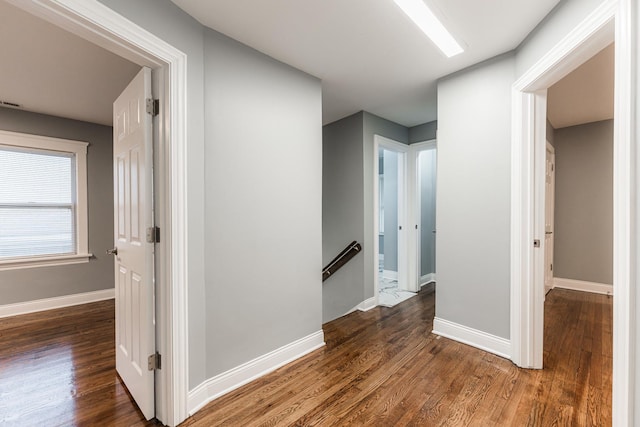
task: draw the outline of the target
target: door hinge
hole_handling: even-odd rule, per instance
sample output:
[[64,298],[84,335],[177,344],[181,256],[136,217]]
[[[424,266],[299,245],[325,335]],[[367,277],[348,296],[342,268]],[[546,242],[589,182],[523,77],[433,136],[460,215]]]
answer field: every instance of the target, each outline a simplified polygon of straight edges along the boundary
[[146,99],[146,112],[154,117],[158,115],[159,113],[159,99],[155,99],[150,98]]
[[553,265],[551,262],[550,267],[550,271],[553,271]]
[[148,227],[146,233],[146,241],[149,243],[159,243],[160,241],[160,228],[156,226],[151,226],[153,227]]
[[157,352],[148,357],[148,370],[152,371],[161,369],[161,355]]

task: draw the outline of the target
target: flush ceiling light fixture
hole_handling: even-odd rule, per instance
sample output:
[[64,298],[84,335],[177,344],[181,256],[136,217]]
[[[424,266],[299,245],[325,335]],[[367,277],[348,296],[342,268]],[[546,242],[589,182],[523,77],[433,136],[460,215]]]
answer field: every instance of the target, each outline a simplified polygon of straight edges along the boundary
[[447,57],[452,57],[463,52],[463,49],[424,2],[423,0],[394,0],[395,2],[414,23],[426,34]]

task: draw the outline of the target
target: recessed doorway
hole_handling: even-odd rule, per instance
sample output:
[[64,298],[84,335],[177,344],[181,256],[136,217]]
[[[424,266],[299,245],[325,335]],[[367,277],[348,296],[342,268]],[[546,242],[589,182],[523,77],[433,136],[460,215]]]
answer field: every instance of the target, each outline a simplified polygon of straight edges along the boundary
[[409,149],[407,145],[376,135],[374,139],[374,151],[376,155],[374,169],[374,233],[375,255],[376,253],[375,291],[378,305],[391,307],[415,295],[408,287],[407,247],[407,158]]

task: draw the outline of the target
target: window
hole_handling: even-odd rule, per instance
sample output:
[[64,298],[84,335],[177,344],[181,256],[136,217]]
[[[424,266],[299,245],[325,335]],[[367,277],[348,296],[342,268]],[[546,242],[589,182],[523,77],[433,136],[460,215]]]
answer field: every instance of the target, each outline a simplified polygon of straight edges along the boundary
[[87,143],[9,132],[0,131],[0,269],[19,268],[35,266],[85,262],[89,259],[87,223],[86,161]]

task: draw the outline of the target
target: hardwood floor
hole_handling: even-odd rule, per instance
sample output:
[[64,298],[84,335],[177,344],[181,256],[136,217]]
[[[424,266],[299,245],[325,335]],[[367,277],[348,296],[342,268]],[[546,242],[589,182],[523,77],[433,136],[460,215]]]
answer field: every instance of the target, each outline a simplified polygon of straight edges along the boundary
[[145,425],[144,418],[131,401],[127,391],[115,372],[115,333],[114,300],[0,319],[0,426],[72,426]]
[[[180,426],[332,426],[341,425],[394,426],[547,426],[555,425],[604,426],[611,424],[612,300],[605,296],[557,289],[548,294],[545,310],[545,370],[520,370],[509,361],[462,344],[431,334],[434,311],[434,289],[425,289],[417,296],[393,308],[377,308],[365,313],[356,312],[324,325],[326,346],[211,403]],[[114,372],[113,300],[84,306],[0,320],[0,425],[146,425]]]

